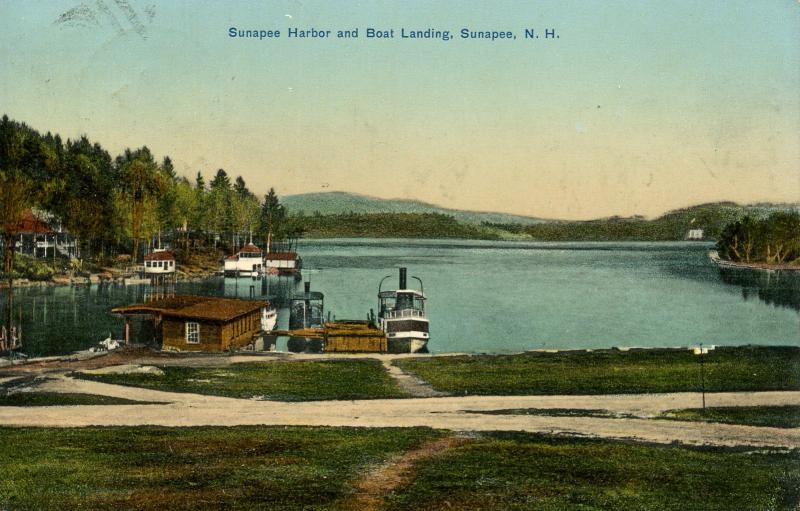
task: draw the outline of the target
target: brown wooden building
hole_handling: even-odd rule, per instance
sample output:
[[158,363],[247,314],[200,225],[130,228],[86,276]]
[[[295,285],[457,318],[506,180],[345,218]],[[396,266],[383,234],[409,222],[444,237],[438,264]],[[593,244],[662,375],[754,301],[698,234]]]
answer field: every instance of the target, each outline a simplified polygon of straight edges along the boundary
[[[111,311],[125,316],[125,342],[159,343],[164,350],[176,351],[222,351],[250,344],[262,331],[262,319],[266,314],[270,302],[204,296],[182,295],[116,308]],[[142,329],[139,338],[131,339],[130,319],[134,316],[152,322],[152,328]]]

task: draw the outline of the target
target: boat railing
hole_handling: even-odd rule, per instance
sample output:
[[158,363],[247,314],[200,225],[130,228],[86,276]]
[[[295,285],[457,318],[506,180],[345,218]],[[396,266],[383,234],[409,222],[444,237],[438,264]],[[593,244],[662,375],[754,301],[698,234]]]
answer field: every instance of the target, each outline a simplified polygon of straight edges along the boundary
[[425,317],[425,313],[423,310],[409,309],[386,311],[384,317],[387,319],[392,319],[408,317]]

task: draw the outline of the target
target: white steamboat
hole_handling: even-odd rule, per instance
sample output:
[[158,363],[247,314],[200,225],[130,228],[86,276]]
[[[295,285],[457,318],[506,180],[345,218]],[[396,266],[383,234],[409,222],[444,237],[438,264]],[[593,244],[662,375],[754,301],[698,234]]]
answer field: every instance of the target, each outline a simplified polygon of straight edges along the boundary
[[384,277],[379,285],[379,309],[377,325],[387,336],[387,348],[390,353],[408,353],[427,352],[427,345],[429,338],[429,322],[425,310],[425,297],[422,281],[416,277],[411,277],[419,282],[420,286],[419,290],[407,288],[407,268],[399,268],[399,285],[397,290],[389,291],[382,291],[381,287],[384,281],[391,276]]

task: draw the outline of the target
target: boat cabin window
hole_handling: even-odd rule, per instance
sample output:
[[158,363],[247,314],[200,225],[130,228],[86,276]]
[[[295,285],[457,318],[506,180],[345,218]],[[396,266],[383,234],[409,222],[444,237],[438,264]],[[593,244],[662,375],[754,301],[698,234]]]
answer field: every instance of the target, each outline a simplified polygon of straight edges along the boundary
[[399,310],[411,309],[418,310],[423,310],[424,306],[423,304],[424,300],[417,295],[410,293],[398,293],[394,307],[394,309]]
[[393,310],[395,307],[395,299],[394,297],[388,298],[382,298],[381,301],[381,310],[380,312],[382,313],[389,310]]
[[413,295],[405,293],[398,293],[396,300],[395,307],[397,310],[410,309],[413,307]]

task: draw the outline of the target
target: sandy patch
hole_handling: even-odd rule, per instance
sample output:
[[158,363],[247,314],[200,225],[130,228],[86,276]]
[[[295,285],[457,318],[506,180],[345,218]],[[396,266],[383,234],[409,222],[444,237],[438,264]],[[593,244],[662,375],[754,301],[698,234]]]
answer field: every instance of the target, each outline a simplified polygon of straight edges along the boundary
[[99,375],[108,374],[144,374],[161,376],[164,375],[164,371],[156,366],[146,365],[143,366],[135,364],[123,364],[93,369],[83,370],[82,373]]
[[[574,396],[472,396],[344,401],[286,402],[240,399],[184,393],[173,393],[62,377],[43,382],[39,387],[41,391],[82,393],[114,396],[137,401],[167,402],[163,405],[70,406],[40,407],[0,407],[0,425],[65,427],[158,425],[165,426],[225,426],[248,425],[389,427],[412,427],[421,426],[462,432],[477,431],[520,431],[642,441],[666,444],[677,442],[690,445],[749,446],[771,448],[800,448],[800,430],[711,423],[648,419],[666,410],[698,407],[701,401],[700,393]],[[785,392],[706,393],[706,402],[711,406],[800,405],[800,392]],[[525,408],[590,409],[630,415],[637,418],[620,418],[474,414],[467,411],[521,409]]]

